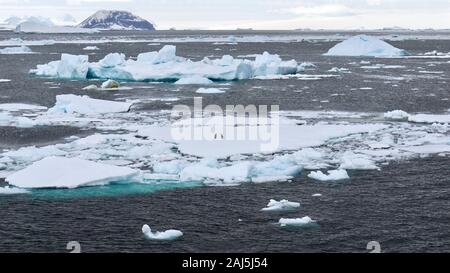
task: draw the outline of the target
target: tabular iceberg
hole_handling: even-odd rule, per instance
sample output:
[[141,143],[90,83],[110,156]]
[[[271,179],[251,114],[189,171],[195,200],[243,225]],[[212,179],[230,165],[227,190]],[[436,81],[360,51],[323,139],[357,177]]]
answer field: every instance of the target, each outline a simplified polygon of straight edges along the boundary
[[375,37],[364,35],[357,35],[346,40],[336,45],[332,48],[324,55],[329,56],[358,56],[381,57],[398,57],[411,55],[405,50],[396,48],[393,46]]
[[[182,57],[176,56],[176,47],[171,45],[166,45],[159,51],[143,53],[139,54],[136,60],[126,58],[124,54],[114,53],[109,54],[103,59],[98,62],[93,63],[89,63],[87,55],[76,56],[67,54],[62,54],[61,60],[42,65],[38,65],[36,69],[31,70],[30,73],[40,76],[54,77],[59,78],[82,79],[90,78],[101,79],[109,79],[131,81],[176,81],[187,78],[196,79],[203,78],[211,80],[237,80],[248,79],[259,76],[296,74],[298,65],[295,60],[288,61],[284,61],[277,55],[273,55],[266,52],[260,55],[257,55],[254,61],[242,59],[236,59],[229,55],[225,55],[220,59],[211,60],[205,57],[203,60],[195,62]],[[202,83],[206,83],[205,79],[202,79]]]
[[6,181],[11,185],[22,188],[74,188],[82,186],[104,185],[109,183],[129,180],[136,176],[139,172],[133,169],[125,167],[120,167],[98,163],[76,158],[55,157],[51,156],[43,159],[22,170],[15,173],[7,177]]

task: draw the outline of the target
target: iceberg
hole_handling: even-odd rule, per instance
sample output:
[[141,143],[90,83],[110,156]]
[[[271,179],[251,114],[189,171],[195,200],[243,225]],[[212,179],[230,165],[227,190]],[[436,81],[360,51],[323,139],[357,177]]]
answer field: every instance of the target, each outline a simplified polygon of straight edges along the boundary
[[296,202],[289,202],[288,200],[284,200],[278,201],[271,199],[267,206],[267,207],[262,209],[262,211],[278,212],[283,211],[289,211],[294,210],[300,207],[300,203]]
[[67,95],[60,95],[56,96],[56,102],[55,106],[49,109],[47,113],[67,113],[90,114],[96,114],[115,113],[128,112],[133,103],[121,102],[109,101],[105,100],[93,99],[88,96],[79,96],[71,94]]
[[399,57],[411,55],[407,51],[393,47],[393,46],[375,37],[364,35],[357,35],[346,40],[336,45],[323,55],[328,56],[357,56],[380,57]]
[[[139,54],[136,60],[132,59],[126,59],[125,54],[113,53],[109,54],[99,62],[89,63],[86,55],[75,56],[67,54],[61,55],[61,60],[55,61],[42,65],[38,65],[36,69],[30,70],[30,73],[41,76],[76,79],[109,79],[129,81],[179,81],[178,84],[199,83],[203,84],[210,83],[204,79],[215,80],[237,80],[248,79],[261,76],[295,74],[297,71],[298,63],[294,60],[288,61],[284,61],[277,55],[273,55],[266,52],[256,57],[254,61],[242,59],[236,59],[229,55],[225,55],[220,59],[211,60],[206,58],[200,61],[194,61],[181,57],[176,56],[176,47],[171,45],[167,45],[158,51],[143,53]],[[73,71],[78,73],[68,73],[62,74],[57,72],[62,69],[69,72]]]
[[11,185],[21,188],[75,188],[85,186],[104,185],[113,182],[129,181],[135,178],[139,172],[133,169],[126,167],[120,167],[98,163],[77,158],[69,158],[52,156],[43,159],[34,163],[26,168],[6,177],[6,181]]
[[142,231],[145,237],[146,238],[150,240],[157,240],[162,241],[166,240],[168,241],[175,240],[183,236],[183,234],[181,231],[172,229],[162,232],[152,232],[151,228],[147,225],[142,226]]
[[0,54],[30,54],[34,53],[29,47],[25,46],[20,46],[18,47],[8,47],[1,49],[0,50]]
[[307,217],[291,219],[292,218],[281,218],[278,223],[279,223],[281,227],[293,226],[296,227],[302,227],[309,226],[316,223],[316,221],[311,219],[310,217],[306,216]]
[[346,170],[342,169],[338,169],[340,170],[332,170],[328,171],[328,175],[323,173],[322,171],[312,172],[308,175],[308,177],[316,180],[323,181],[335,181],[348,179],[350,178]]

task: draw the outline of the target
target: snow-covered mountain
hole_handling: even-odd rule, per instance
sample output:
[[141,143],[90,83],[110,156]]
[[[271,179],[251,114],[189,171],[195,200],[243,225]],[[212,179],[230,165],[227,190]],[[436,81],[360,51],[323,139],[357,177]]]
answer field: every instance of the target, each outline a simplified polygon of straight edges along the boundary
[[79,27],[84,28],[110,29],[115,30],[155,30],[154,25],[148,21],[131,13],[127,11],[111,10],[100,10],[79,24]]

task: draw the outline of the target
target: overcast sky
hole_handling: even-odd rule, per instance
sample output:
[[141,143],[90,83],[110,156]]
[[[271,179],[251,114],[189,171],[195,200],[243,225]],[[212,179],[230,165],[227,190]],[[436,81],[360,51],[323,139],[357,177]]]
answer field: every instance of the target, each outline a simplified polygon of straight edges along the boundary
[[80,21],[100,9],[119,9],[128,10],[144,18],[156,23],[158,29],[167,29],[173,27],[180,29],[186,28],[219,29],[251,28],[258,29],[296,29],[300,28],[329,29],[379,28],[396,26],[410,28],[450,28],[450,0],[0,0],[0,21],[10,16],[41,16],[56,19],[66,14],[70,14]]

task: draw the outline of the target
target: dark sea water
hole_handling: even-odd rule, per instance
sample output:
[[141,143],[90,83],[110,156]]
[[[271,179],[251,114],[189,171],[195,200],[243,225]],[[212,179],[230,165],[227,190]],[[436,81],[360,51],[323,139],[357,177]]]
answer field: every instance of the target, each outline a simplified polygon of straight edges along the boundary
[[[206,187],[193,183],[180,188],[173,185],[123,187],[119,185],[73,190],[69,192],[41,190],[28,195],[0,196],[0,252],[67,252],[66,245],[69,241],[79,241],[84,252],[368,252],[366,248],[368,241],[379,241],[384,252],[450,252],[450,158],[436,156],[392,163],[378,171],[359,171],[350,173],[351,179],[340,183],[316,182],[302,175],[290,183],[273,183],[232,187]],[[332,41],[304,41],[291,43],[277,42],[217,45],[212,43],[177,43],[177,55],[197,60],[207,56],[221,57],[226,54],[236,56],[266,52],[279,54],[283,59],[295,59],[299,62],[313,62],[318,68],[310,74],[327,74],[332,67],[346,67],[353,72],[338,79],[326,79],[318,81],[282,80],[252,80],[230,83],[226,93],[204,97],[204,104],[251,104],[280,105],[280,110],[328,110],[372,112],[382,112],[398,109],[413,112],[441,113],[450,109],[450,60],[420,59],[386,59],[325,57],[321,55],[336,43]],[[27,74],[36,65],[59,59],[59,53],[86,54],[82,49],[87,45],[72,43],[30,47],[40,54],[24,55],[0,55],[0,78],[13,80],[0,85],[0,103],[17,102],[53,106],[57,94],[87,94],[81,88],[93,82],[53,80],[37,78]],[[93,133],[92,129],[87,130],[65,126],[54,127],[20,128],[0,127],[0,149],[14,149],[24,146],[57,143],[72,135],[85,136]],[[181,98],[177,103],[192,104],[195,88],[170,84],[128,83],[142,88],[115,92],[89,91],[91,97],[105,99],[136,98]],[[101,49],[89,57],[92,62],[111,52],[122,52],[130,57],[142,52],[156,50],[165,45],[147,45],[151,43],[111,43],[96,45]],[[406,40],[391,42],[395,46],[408,50],[414,55],[434,50],[450,53],[450,40]],[[159,231],[174,228],[182,230],[185,235],[178,241],[161,243],[144,240],[141,230],[142,224],[148,224]],[[301,201],[301,210],[287,214],[259,212],[272,198]],[[319,222],[316,228],[289,230],[280,228],[276,223],[280,217],[295,218],[308,215]],[[52,35],[20,34],[0,31],[0,40],[20,37],[24,39],[53,39]],[[402,65],[402,69],[381,69],[370,71],[360,68],[359,62],[364,60],[387,65]],[[141,105],[139,111],[171,109],[171,103],[153,101]],[[129,34],[118,32],[109,36],[130,36],[147,39],[153,35],[175,36],[181,33]],[[81,39],[100,39],[100,34],[82,36]],[[418,71],[438,71],[442,74],[422,73]],[[323,197],[311,197],[318,192]],[[76,37],[56,36],[68,39]],[[360,90],[369,86],[372,90]],[[394,80],[400,77],[408,80]]]

